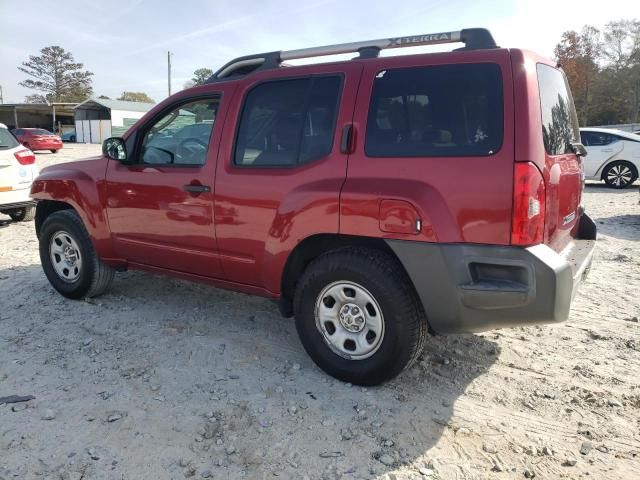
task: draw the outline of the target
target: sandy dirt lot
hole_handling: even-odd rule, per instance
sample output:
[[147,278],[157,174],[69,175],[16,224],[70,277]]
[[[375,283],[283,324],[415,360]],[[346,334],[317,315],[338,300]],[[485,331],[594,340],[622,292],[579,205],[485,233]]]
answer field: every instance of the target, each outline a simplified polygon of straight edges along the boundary
[[[598,224],[599,236],[593,270],[575,300],[570,319],[564,324],[494,331],[476,335],[431,338],[419,363],[394,381],[378,388],[362,388],[336,381],[318,370],[301,348],[292,321],[280,317],[272,301],[137,272],[119,273],[109,293],[91,301],[69,301],[53,291],[41,270],[33,223],[13,223],[0,215],[0,395],[35,395],[30,402],[0,406],[0,479],[162,479],[179,478],[394,479],[560,479],[633,479],[640,473],[640,211],[637,188],[617,192],[594,184],[586,187],[585,205]],[[37,154],[40,166],[92,154],[100,147],[68,144],[59,155]]]

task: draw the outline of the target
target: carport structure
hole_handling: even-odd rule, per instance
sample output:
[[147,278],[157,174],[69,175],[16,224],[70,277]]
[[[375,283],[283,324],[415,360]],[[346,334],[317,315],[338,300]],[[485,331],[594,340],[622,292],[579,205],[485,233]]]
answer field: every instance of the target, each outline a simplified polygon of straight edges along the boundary
[[90,98],[74,107],[74,116],[76,128],[76,141],[80,143],[101,143],[106,139],[112,136],[121,136],[140,118],[155,105],[154,104],[106,99],[99,99]]
[[18,128],[42,128],[54,132],[63,131],[73,128],[74,111],[73,108],[77,103],[55,103],[44,103],[0,104],[0,123],[3,123],[11,129]]

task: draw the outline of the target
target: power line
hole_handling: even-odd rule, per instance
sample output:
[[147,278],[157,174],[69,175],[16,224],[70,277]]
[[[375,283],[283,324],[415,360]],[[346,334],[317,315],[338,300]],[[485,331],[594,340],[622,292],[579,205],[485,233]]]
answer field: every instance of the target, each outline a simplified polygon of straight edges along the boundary
[[171,96],[171,56],[172,54],[169,50],[167,53],[167,62],[168,72],[167,70],[168,76],[168,96]]

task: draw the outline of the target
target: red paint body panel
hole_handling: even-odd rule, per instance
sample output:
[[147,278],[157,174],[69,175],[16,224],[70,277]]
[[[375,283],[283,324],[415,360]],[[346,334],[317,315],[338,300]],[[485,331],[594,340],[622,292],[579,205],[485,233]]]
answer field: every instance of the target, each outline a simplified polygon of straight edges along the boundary
[[[262,286],[275,294],[280,292],[281,278],[287,258],[296,245],[306,237],[319,233],[338,233],[340,190],[346,178],[347,156],[339,151],[342,127],[351,122],[358,84],[362,68],[358,62],[327,65],[317,65],[259,72],[240,82],[236,103],[226,122],[218,162],[215,214],[216,232],[224,273],[229,281]],[[248,91],[258,83],[274,78],[292,78],[314,74],[334,74],[344,75],[341,100],[334,136],[332,152],[327,156],[296,168],[240,168],[233,165],[232,160],[236,128],[243,99]]]
[[[129,262],[204,276],[219,278],[223,276],[216,243],[213,214],[215,177],[217,156],[228,106],[232,101],[235,85],[226,85],[213,90],[209,89],[207,93],[221,97],[217,118],[221,120],[214,123],[205,164],[198,167],[182,167],[138,164],[128,165],[114,160],[108,161],[106,189],[106,208],[113,241],[113,247],[117,256]],[[182,188],[186,185],[208,185],[212,191],[195,194],[187,192]],[[148,121],[154,121],[167,105],[174,104],[176,97],[170,102],[162,104],[148,115]]]
[[[378,213],[380,200],[385,198],[403,200],[414,206],[423,221],[423,229],[419,235],[386,232],[381,235],[386,238],[447,242],[466,242],[490,244],[508,244],[510,235],[513,174],[513,95],[510,59],[508,49],[392,57],[386,58],[383,65],[376,59],[366,60],[354,116],[356,135],[355,151],[349,158],[348,178],[343,189],[341,201],[341,233],[353,235],[380,236]],[[383,69],[479,62],[497,64],[501,67],[504,93],[504,137],[501,149],[493,155],[484,157],[419,157],[375,158],[367,156],[364,149],[364,137],[373,81],[377,73]]]
[[80,161],[51,166],[42,170],[32,185],[31,192],[31,197],[37,200],[52,200],[68,203],[78,212],[94,242],[97,253],[104,258],[114,258],[114,253],[112,248],[111,235],[105,215],[105,175],[108,159],[101,157],[96,157]]

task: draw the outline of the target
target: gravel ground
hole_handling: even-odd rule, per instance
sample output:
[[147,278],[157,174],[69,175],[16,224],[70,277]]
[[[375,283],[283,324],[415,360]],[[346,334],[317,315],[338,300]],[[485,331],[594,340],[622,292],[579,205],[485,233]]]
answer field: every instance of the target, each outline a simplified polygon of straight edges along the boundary
[[[419,363],[394,381],[377,388],[360,388],[331,379],[316,368],[300,346],[292,321],[281,318],[273,301],[132,271],[118,275],[110,291],[96,300],[66,301],[50,287],[41,270],[32,223],[13,223],[0,215],[0,395],[34,395],[29,402],[0,405],[0,479],[160,479],[179,478],[405,479],[556,478],[635,479],[640,471],[640,323],[640,211],[637,188],[618,191],[588,184],[584,202],[600,231],[593,268],[576,299],[569,321],[559,325],[493,331],[478,335],[431,338]],[[37,154],[40,166],[98,153],[99,146],[68,145],[58,155]]]

